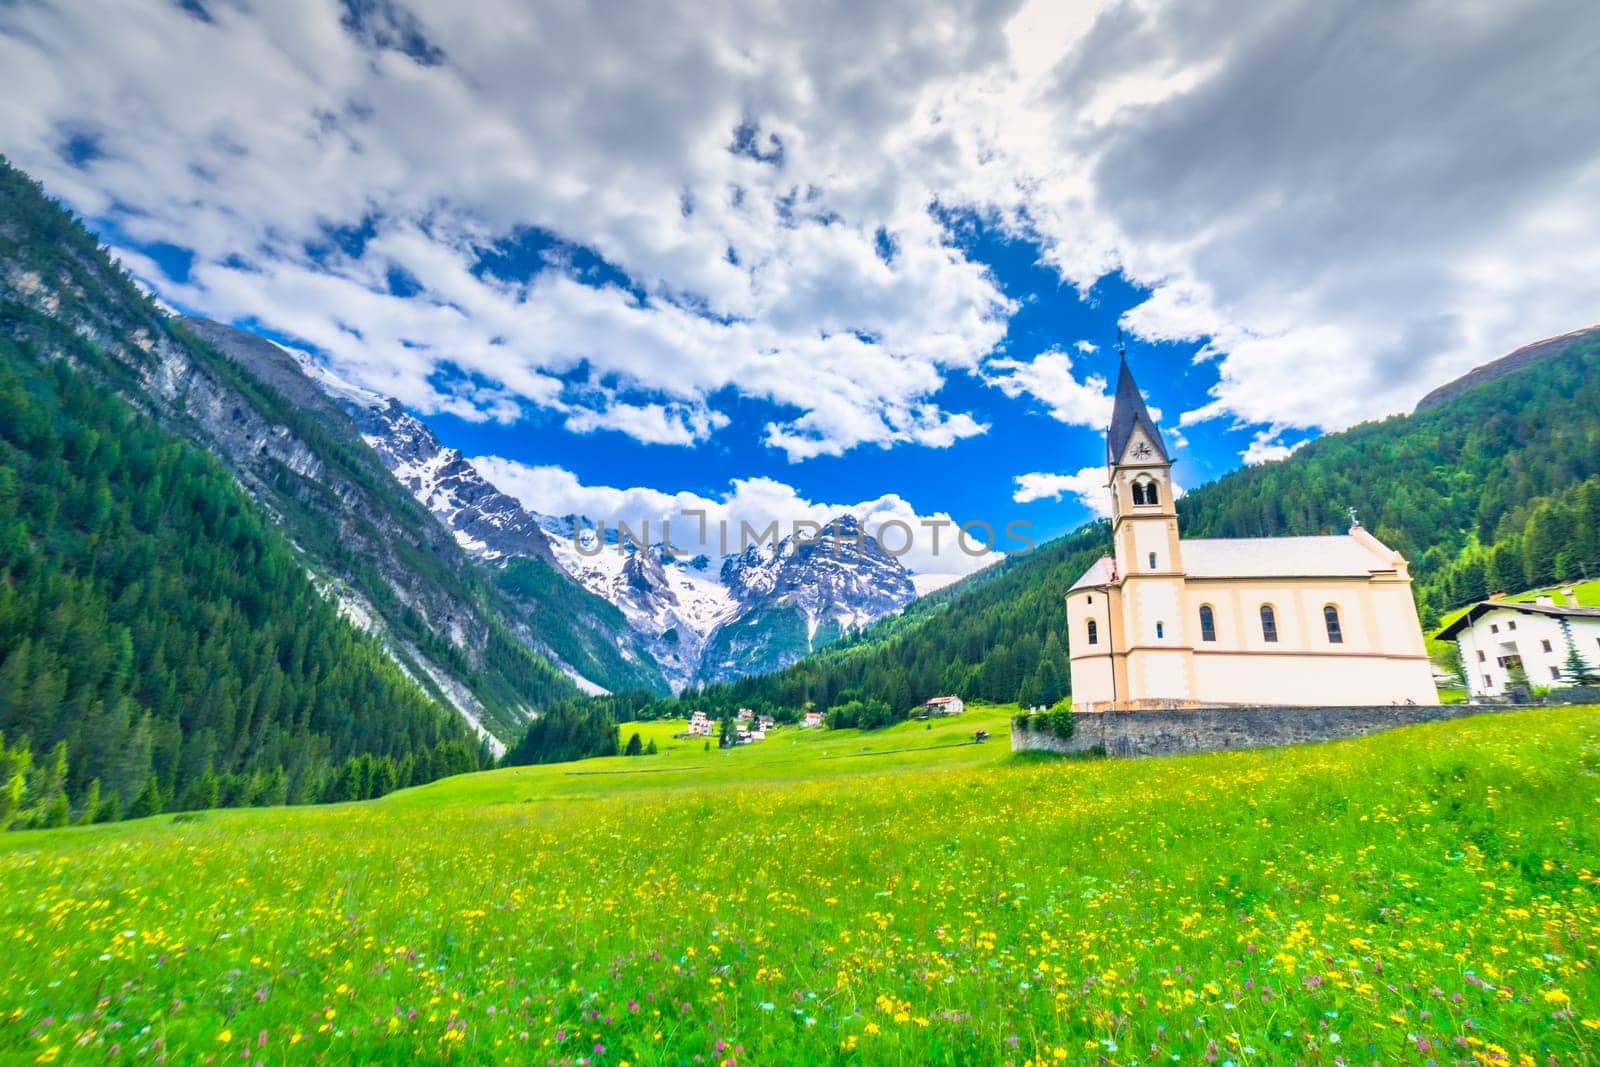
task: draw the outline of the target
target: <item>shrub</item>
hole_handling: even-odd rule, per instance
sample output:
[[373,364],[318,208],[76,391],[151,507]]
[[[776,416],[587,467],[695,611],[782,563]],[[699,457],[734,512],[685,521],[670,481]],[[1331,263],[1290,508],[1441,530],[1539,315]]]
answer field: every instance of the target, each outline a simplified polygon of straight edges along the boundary
[[1072,738],[1075,728],[1075,720],[1072,712],[1067,707],[1059,707],[1050,711],[1035,713],[1022,713],[1014,716],[1013,723],[1025,733],[1046,733],[1063,740]]
[[1064,740],[1069,738],[1073,735],[1075,727],[1075,720],[1071,710],[1057,709],[1042,714],[1041,718],[1045,720],[1044,725],[1057,737]]

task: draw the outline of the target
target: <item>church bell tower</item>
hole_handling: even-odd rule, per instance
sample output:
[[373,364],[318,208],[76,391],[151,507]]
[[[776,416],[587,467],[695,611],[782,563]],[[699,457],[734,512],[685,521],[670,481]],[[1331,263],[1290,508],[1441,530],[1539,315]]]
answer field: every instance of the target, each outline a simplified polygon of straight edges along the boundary
[[1120,636],[1125,656],[1119,692],[1155,701],[1190,702],[1195,686],[1190,620],[1186,619],[1185,576],[1171,473],[1172,461],[1123,355],[1120,367],[1112,420],[1107,432],[1108,483],[1112,494],[1112,531],[1116,578],[1120,584]]
[[1112,493],[1112,527],[1117,573],[1124,576],[1182,572],[1182,566],[1171,472],[1172,462],[1125,359],[1121,361],[1112,421],[1107,432],[1109,487]]

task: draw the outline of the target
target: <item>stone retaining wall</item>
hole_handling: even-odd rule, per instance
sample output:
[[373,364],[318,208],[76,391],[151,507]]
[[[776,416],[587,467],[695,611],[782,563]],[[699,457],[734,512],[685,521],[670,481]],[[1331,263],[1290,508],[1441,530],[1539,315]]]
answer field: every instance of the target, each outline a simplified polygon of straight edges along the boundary
[[1458,704],[1454,705],[1393,705],[1354,707],[1235,707],[1158,711],[1073,712],[1073,736],[1063,739],[1046,730],[1024,730],[1012,722],[1012,751],[1035,750],[1076,753],[1098,750],[1112,756],[1128,757],[1277,746],[1351,738],[1396,727],[1520,709],[1527,706]]

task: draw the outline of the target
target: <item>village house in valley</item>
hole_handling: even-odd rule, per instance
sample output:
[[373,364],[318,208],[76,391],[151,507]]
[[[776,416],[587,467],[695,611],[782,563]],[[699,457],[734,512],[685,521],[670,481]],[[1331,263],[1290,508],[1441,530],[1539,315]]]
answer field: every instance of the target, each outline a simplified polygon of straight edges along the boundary
[[[1474,605],[1437,634],[1440,639],[1458,641],[1467,691],[1472,698],[1495,698],[1509,696],[1518,683],[1524,686],[1557,686],[1578,683],[1568,667],[1574,656],[1592,673],[1600,674],[1600,609],[1556,604],[1553,597],[1541,596],[1533,604],[1486,600]],[[1524,678],[1513,677],[1519,668]]]
[[1168,452],[1124,359],[1121,367],[1107,443],[1113,552],[1092,564],[1066,594],[1073,709],[1083,711],[1241,705],[1322,705],[1431,704],[1438,703],[1405,560],[1354,521],[1346,535],[1180,541]]
[[961,714],[965,709],[964,702],[961,697],[953,695],[935,696],[923,703],[922,710],[927,714],[937,716],[944,716]]

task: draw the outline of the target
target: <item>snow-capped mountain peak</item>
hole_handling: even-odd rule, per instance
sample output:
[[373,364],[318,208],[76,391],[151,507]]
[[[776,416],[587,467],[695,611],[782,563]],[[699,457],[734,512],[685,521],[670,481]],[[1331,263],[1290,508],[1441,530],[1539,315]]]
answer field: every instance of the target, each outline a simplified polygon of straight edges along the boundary
[[526,556],[551,562],[583,586],[617,608],[674,689],[780,668],[847,631],[904,607],[917,595],[910,574],[848,514],[837,516],[817,534],[762,541],[722,558],[663,556],[661,544],[644,547],[619,541],[615,526],[572,515],[558,517],[534,513],[493,485],[456,450],[442,446],[430,429],[397,401],[349,383],[307,357],[299,356],[307,375],[351,415],[363,437],[397,479],[447,527],[466,551],[493,565]]

